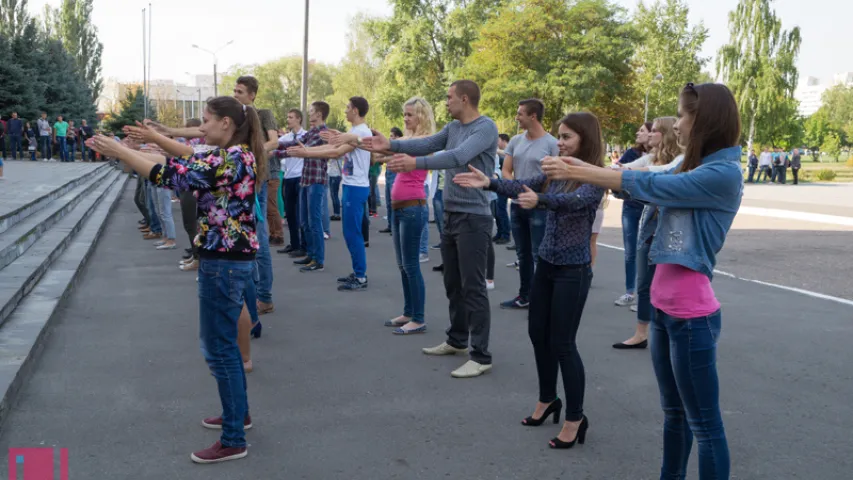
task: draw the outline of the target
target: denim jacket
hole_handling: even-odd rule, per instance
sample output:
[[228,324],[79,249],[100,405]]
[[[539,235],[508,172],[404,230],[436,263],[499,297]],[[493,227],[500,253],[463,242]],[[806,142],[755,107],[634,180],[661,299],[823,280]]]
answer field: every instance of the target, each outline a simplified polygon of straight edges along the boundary
[[690,172],[674,174],[633,171],[622,172],[621,190],[634,199],[658,205],[658,224],[650,250],[649,256],[651,264],[677,264],[712,277],[716,261],[716,255],[721,249],[741,202],[743,191],[743,178],[740,165],[741,147],[732,147],[715,152],[702,159],[701,165]]

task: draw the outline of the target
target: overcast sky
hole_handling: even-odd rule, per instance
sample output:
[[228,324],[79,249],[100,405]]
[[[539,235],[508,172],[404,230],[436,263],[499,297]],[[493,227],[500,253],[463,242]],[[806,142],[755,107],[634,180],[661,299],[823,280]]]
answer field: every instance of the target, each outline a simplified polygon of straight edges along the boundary
[[[212,73],[212,56],[190,47],[195,43],[209,50],[214,50],[231,40],[235,42],[219,52],[219,70],[224,71],[234,64],[258,63],[291,54],[300,54],[302,47],[304,1],[300,0],[152,0],[152,78],[190,82],[188,74]],[[853,71],[853,34],[853,0],[775,0],[774,6],[786,29],[798,24],[801,29],[803,41],[798,63],[801,78],[814,76],[825,79],[837,73]],[[150,2],[139,0],[94,0],[94,19],[104,46],[103,75],[126,81],[142,80],[142,11]],[[345,35],[350,21],[356,13],[389,14],[391,10],[387,0],[312,0],[311,8],[309,57],[324,62],[338,62],[346,51]],[[738,0],[689,0],[691,22],[704,21],[710,32],[703,53],[710,58],[728,38],[727,16]],[[29,0],[30,10],[40,13],[45,4],[59,5],[61,0]],[[638,0],[615,0],[621,5],[633,10]]]

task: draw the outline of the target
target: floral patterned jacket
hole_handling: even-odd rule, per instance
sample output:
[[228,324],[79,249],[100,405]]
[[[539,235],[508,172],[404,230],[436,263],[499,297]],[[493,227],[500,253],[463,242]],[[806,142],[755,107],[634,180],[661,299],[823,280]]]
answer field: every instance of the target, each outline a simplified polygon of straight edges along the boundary
[[194,241],[202,257],[236,260],[253,260],[259,245],[256,233],[255,202],[255,159],[247,145],[236,145],[226,149],[222,148],[197,153],[189,157],[168,159],[166,165],[157,165],[152,169],[149,178],[155,185],[177,191],[193,191],[198,200],[197,213],[198,233]]

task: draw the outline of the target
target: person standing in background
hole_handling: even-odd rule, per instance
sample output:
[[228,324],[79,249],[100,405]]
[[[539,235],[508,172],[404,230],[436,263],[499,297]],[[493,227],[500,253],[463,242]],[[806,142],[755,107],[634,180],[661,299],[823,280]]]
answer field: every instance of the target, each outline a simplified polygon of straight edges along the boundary
[[36,161],[36,152],[38,148],[38,137],[35,130],[31,126],[30,122],[26,122],[24,130],[24,137],[28,144],[27,148],[30,153],[30,161]]
[[43,161],[52,161],[52,156],[50,147],[51,127],[49,122],[47,119],[47,113],[42,111],[41,117],[37,122],[39,137],[39,142],[41,149]]
[[[493,240],[496,245],[502,245],[509,244],[512,229],[508,209],[508,198],[498,193],[495,212],[495,218],[497,226],[497,232]],[[499,134],[498,147],[497,153],[499,161],[499,172],[502,172],[506,153],[505,151],[510,140],[509,134]]]
[[7,135],[9,138],[9,145],[12,153],[11,158],[14,159],[18,159],[18,154],[20,151],[20,158],[23,159],[24,157],[22,146],[23,124],[22,120],[18,118],[17,112],[12,112],[12,116],[8,121],[6,127],[7,131]]
[[[92,127],[87,124],[87,120],[83,119],[81,122],[80,132],[81,144],[81,160],[84,161],[93,161],[94,153],[88,150],[85,142],[90,138],[94,137],[94,131]],[[88,160],[87,159],[87,151],[88,153]]]
[[67,143],[67,131],[69,126],[67,122],[65,122],[61,114],[59,115],[53,127],[54,140],[58,145],[59,153],[61,162],[68,162]]
[[796,185],[798,184],[798,173],[801,167],[801,157],[798,149],[794,149],[791,160],[791,169],[793,177],[793,184]]
[[74,162],[75,160],[77,144],[78,134],[74,124],[73,120],[69,122],[67,134],[67,153],[69,162]]
[[[391,171],[386,168],[385,171],[385,186],[386,218],[388,222],[387,227],[379,231],[381,233],[385,233],[392,234],[393,208],[391,204],[391,193],[396,176],[395,172]],[[390,139],[398,139],[403,136],[403,132],[397,127],[393,127],[390,131]],[[438,217],[436,217],[436,223],[438,223]]]
[[748,159],[748,176],[747,183],[754,183],[754,174],[758,168],[759,162],[754,150],[751,150]]
[[770,177],[772,177],[772,155],[767,147],[765,147],[759,158],[759,170],[757,182],[761,184],[762,176],[763,174],[765,181]]
[[[287,157],[281,163],[281,167],[284,174],[283,198],[290,240],[290,244],[284,248],[276,251],[281,254],[289,254],[293,252],[305,252],[306,248],[302,235],[300,216],[299,218],[302,174],[304,163],[304,159],[297,157]],[[292,142],[308,133],[302,128],[303,114],[299,109],[291,109],[287,115],[287,125],[289,132],[279,137],[279,142]]]

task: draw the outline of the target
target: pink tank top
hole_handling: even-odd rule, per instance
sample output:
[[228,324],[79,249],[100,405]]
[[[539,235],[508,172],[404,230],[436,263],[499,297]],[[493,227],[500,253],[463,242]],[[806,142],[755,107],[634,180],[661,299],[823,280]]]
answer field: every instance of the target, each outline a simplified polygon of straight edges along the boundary
[[422,199],[426,199],[424,184],[428,172],[425,170],[414,170],[409,172],[398,173],[394,180],[391,193],[392,201],[400,201]]
[[659,264],[656,268],[650,290],[651,302],[654,307],[673,317],[681,319],[690,319],[708,316],[720,309],[720,304],[716,298],[708,277],[703,274],[676,264]]

